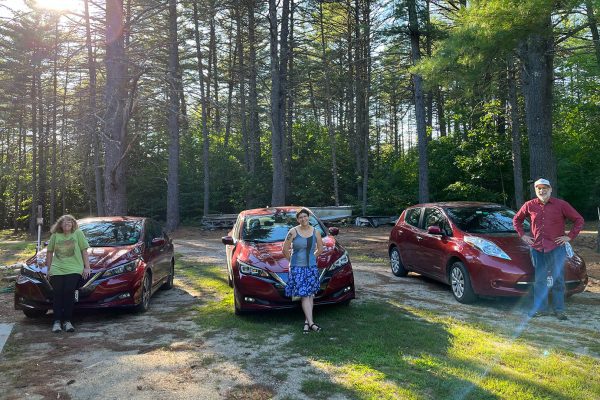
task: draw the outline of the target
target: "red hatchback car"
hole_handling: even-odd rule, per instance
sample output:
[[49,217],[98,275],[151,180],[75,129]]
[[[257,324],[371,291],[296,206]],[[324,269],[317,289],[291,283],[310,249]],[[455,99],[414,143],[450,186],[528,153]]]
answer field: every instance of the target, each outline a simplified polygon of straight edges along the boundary
[[[288,278],[289,262],[282,254],[282,246],[289,229],[298,224],[295,215],[300,208],[289,206],[247,210],[240,213],[234,226],[228,236],[223,237],[222,241],[226,246],[228,281],[234,292],[234,304],[236,315],[246,311],[289,308],[297,306],[299,299],[286,297],[284,293]],[[324,250],[317,260],[318,267],[320,271],[320,289],[315,297],[314,305],[338,303],[349,303],[355,296],[353,271],[348,253],[333,237],[339,233],[338,228],[332,227],[328,229],[311,211],[309,218],[310,224],[322,234]]]
[[[512,219],[516,212],[500,205],[491,203],[465,202],[448,202],[416,205],[405,210],[390,233],[389,240],[389,253],[392,272],[397,276],[406,276],[409,271],[414,271],[450,285],[454,296],[459,302],[465,303],[472,302],[478,295],[491,296],[521,296],[527,294],[534,284],[534,272],[528,246],[521,241],[513,227]],[[567,295],[582,292],[587,284],[588,279],[585,263],[579,255],[575,253],[565,263],[565,282]],[[525,226],[527,231],[530,227],[526,221]]]
[[[172,241],[163,231],[159,223],[149,218],[135,217],[100,217],[77,220],[79,227],[86,237],[90,245],[88,252],[92,272],[88,280],[81,279],[76,295],[75,308],[131,307],[142,312],[148,309],[151,295],[159,288],[168,289],[172,288],[174,275],[174,251]],[[45,259],[46,249],[29,259],[22,267],[16,282],[14,303],[16,309],[21,309],[27,317],[40,317],[52,308],[52,288],[47,279],[45,272],[40,270],[36,264],[38,259]]]

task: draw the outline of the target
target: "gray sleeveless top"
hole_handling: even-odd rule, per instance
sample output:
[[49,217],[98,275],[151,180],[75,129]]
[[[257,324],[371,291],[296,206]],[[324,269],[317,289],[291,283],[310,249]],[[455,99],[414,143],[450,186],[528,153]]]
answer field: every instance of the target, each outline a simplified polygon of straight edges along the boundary
[[313,234],[308,238],[300,236],[300,234],[295,227],[296,235],[292,242],[292,247],[293,251],[290,263],[291,266],[305,267],[310,266],[316,265],[316,258],[314,254],[316,246],[316,242],[315,231],[313,227]]

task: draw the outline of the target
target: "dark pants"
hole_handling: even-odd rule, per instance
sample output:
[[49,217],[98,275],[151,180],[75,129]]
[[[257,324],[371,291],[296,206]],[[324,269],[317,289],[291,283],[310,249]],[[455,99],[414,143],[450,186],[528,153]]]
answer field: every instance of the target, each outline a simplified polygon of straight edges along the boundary
[[75,301],[74,297],[74,293],[81,277],[79,274],[68,274],[66,275],[52,275],[50,278],[50,282],[53,288],[53,293],[54,299],[53,304],[54,320],[65,321],[69,321],[72,316]]

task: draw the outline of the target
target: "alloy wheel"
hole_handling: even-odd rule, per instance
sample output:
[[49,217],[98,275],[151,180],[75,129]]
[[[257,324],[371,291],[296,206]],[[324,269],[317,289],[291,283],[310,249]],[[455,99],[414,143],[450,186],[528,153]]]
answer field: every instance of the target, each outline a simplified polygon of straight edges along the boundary
[[465,284],[465,279],[463,274],[460,268],[454,267],[451,273],[451,283],[453,292],[457,298],[462,298],[464,294]]

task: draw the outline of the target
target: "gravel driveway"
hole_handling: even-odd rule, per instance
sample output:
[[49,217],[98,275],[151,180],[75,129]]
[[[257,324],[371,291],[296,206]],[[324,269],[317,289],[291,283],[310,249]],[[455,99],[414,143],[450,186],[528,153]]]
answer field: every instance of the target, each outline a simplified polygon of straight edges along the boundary
[[[76,316],[75,323],[77,330],[74,334],[54,334],[50,333],[51,317],[31,320],[12,309],[12,294],[0,294],[0,323],[15,323],[0,359],[0,398],[11,399],[253,399],[283,398],[306,399],[300,390],[303,377],[315,370],[310,361],[300,357],[289,359],[271,355],[294,336],[290,334],[277,337],[259,349],[234,339],[234,332],[208,336],[202,326],[192,319],[198,314],[193,308],[201,303],[200,295],[182,278],[176,278],[174,290],[158,292],[152,299],[150,310],[143,314],[105,311]],[[344,228],[338,239],[348,248],[351,255],[360,254],[359,261],[353,260],[358,297],[354,304],[371,299],[386,300],[456,318],[495,326],[509,336],[518,337],[523,329],[544,334],[571,351],[598,357],[587,345],[597,339],[600,331],[600,293],[593,289],[568,299],[569,321],[560,322],[551,317],[527,322],[523,317],[525,306],[519,299],[481,299],[473,305],[463,305],[454,301],[448,287],[413,274],[405,278],[394,277],[389,270],[385,255],[386,228]],[[177,231],[175,239],[177,257],[191,263],[225,264],[224,246],[220,242],[223,231],[209,232],[191,229]],[[286,373],[281,379],[265,383],[262,373],[283,367]]]

